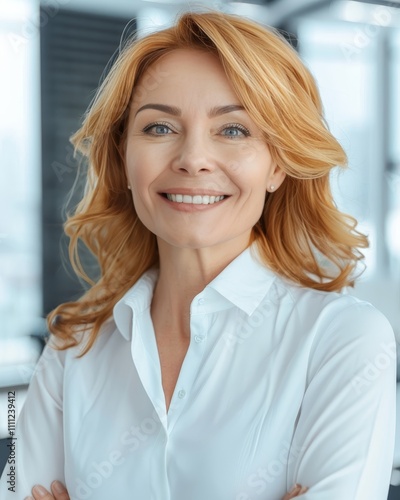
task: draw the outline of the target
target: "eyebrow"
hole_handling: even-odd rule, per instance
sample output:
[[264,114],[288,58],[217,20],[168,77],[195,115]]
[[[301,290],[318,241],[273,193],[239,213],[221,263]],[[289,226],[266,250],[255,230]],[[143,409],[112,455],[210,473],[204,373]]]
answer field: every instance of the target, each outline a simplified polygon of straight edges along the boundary
[[[148,109],[152,109],[161,111],[174,116],[181,116],[182,113],[180,109],[177,107],[161,104],[153,103],[149,103],[141,107],[136,111],[135,116],[141,111]],[[242,110],[246,109],[241,105],[231,104],[233,105],[228,105],[216,107],[211,108],[207,114],[209,118],[215,117],[235,111]]]

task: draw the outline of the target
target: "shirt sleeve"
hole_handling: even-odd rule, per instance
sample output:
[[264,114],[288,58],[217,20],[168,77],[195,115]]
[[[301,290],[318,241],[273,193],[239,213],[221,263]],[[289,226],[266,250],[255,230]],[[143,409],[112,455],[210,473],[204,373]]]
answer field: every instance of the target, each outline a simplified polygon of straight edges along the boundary
[[307,384],[291,447],[288,468],[287,486],[289,491],[296,482],[308,487],[309,491],[300,498],[307,500],[387,500],[393,460],[395,435],[396,381],[396,343],[392,328],[386,318],[370,304],[358,303],[346,308],[339,316],[321,323],[327,326],[316,335],[309,361]]
[[[64,454],[63,431],[63,401],[62,394],[65,351],[59,351],[53,348],[53,341],[49,340],[45,347],[33,374],[31,380],[24,405],[16,424],[15,443],[15,465],[7,463],[0,481],[0,499],[5,500],[23,500],[26,496],[31,494],[32,487],[36,484],[40,484],[49,489],[51,482],[57,479],[64,482]],[[15,487],[11,490],[12,483],[8,482],[11,478],[10,472],[15,473]]]

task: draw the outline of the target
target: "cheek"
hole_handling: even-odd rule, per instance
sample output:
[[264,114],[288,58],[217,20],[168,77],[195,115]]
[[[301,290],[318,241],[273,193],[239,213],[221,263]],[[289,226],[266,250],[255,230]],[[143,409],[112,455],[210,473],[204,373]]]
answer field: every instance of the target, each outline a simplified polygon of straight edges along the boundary
[[150,231],[154,232],[154,222],[155,212],[154,199],[152,199],[151,190],[152,185],[159,176],[160,163],[148,149],[144,150],[140,148],[132,146],[127,148],[126,159],[126,171],[128,182],[131,187],[131,191],[133,202],[137,215],[141,221]]
[[238,167],[233,177],[235,183],[240,189],[242,193],[252,197],[255,201],[260,199],[264,200],[268,185],[268,180],[271,173],[271,168],[270,163],[263,161],[255,161],[253,162],[248,162],[242,163],[240,167]]
[[126,158],[126,174],[133,192],[142,193],[147,191],[146,187],[149,186],[155,174],[151,166],[155,164],[149,157],[137,148],[132,147],[127,147]]
[[259,188],[266,189],[268,179],[272,170],[272,159],[269,150],[265,144],[260,141],[255,140],[241,144],[233,151],[234,157],[226,164],[228,168],[229,174],[236,183],[242,185],[244,190],[253,190]]

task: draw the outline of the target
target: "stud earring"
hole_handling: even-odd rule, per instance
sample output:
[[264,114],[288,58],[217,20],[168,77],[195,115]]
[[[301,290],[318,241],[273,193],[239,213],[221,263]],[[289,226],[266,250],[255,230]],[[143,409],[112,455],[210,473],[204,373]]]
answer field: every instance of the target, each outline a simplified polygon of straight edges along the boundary
[[131,186],[129,185],[127,186],[129,190],[131,190]]
[[275,188],[275,186],[273,185],[272,186],[271,184],[270,189],[272,192]]

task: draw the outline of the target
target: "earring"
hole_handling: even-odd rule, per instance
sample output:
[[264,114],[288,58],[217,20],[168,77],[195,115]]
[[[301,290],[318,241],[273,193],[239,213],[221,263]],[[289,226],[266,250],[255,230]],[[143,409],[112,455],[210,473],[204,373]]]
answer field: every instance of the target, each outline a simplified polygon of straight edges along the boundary
[[131,186],[129,185],[127,186],[129,190],[131,190]]
[[270,189],[272,192],[275,188],[275,186],[273,185],[272,186],[271,184]]

